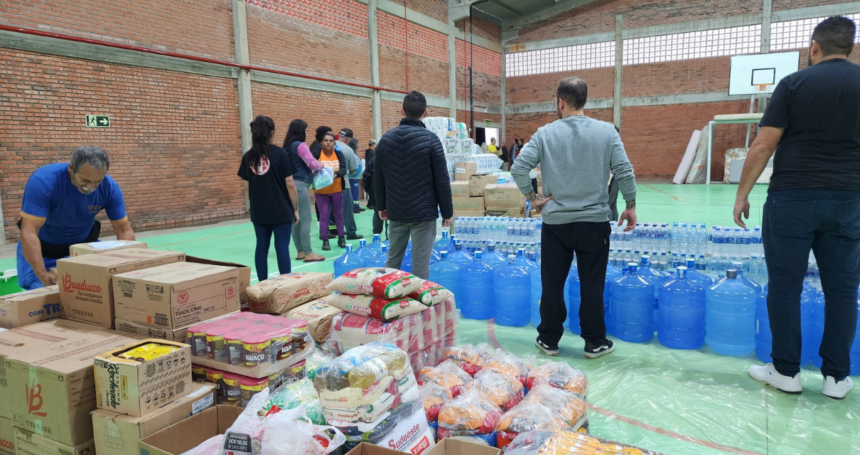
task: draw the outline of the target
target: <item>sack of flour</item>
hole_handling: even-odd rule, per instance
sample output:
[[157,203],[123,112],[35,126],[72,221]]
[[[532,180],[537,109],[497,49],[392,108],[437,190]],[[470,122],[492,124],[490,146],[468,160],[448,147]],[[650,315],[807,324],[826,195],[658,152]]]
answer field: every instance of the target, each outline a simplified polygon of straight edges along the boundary
[[427,309],[427,307],[416,300],[406,297],[390,300],[364,295],[334,294],[328,300],[328,304],[332,307],[337,308],[349,313],[366,317],[382,321],[389,321],[397,319],[401,317],[418,313]]
[[348,272],[331,282],[328,286],[328,291],[346,294],[371,296],[383,299],[399,299],[419,290],[424,281],[408,272],[386,268],[361,268]]
[[296,272],[271,278],[248,287],[247,291],[251,310],[258,313],[281,314],[307,302],[311,301],[329,294],[325,287],[333,280],[333,273],[311,272]]
[[453,293],[435,282],[425,280],[420,288],[416,291],[410,294],[408,296],[428,306],[432,306],[443,302],[454,295]]

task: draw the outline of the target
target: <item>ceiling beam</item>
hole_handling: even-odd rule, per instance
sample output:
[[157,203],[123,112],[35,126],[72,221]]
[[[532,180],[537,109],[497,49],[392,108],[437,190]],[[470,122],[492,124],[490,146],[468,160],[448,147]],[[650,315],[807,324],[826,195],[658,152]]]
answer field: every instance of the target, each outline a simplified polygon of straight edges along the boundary
[[503,32],[521,28],[528,25],[545,20],[573,9],[586,5],[596,0],[564,0],[553,5],[542,8],[531,14],[512,21],[503,21],[502,28]]
[[[491,3],[498,6],[503,9],[518,17],[522,17],[522,12],[518,10],[513,8],[502,2],[502,0],[493,0]],[[480,4],[479,7],[480,9]]]

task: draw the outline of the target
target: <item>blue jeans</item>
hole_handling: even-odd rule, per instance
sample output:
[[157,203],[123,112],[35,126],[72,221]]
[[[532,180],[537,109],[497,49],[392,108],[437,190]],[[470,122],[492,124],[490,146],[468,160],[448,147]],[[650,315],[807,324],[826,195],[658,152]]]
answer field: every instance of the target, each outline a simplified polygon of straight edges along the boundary
[[810,250],[815,254],[825,297],[825,323],[823,339],[819,350],[822,360],[821,372],[838,380],[845,378],[850,373],[850,350],[854,340],[858,314],[858,287],[860,283],[860,193],[820,190],[785,190],[770,192],[764,207],[763,240],[769,279],[768,310],[773,337],[772,354],[774,367],[783,375],[792,376],[799,373],[802,346],[800,298]]
[[[44,287],[41,282],[30,265],[27,261],[23,253],[22,244],[19,242],[17,246],[16,255],[17,266],[18,284],[23,290],[32,290]],[[52,268],[56,267],[57,260],[44,258],[45,269],[49,271]]]
[[276,225],[262,225],[254,223],[254,227],[257,241],[255,253],[255,266],[259,281],[262,282],[268,278],[268,254],[272,235],[274,232],[275,242],[275,248],[280,275],[291,273],[290,244],[292,225],[288,223]]
[[349,180],[351,188],[351,193],[355,210],[360,208],[359,197],[360,199],[360,180],[354,179]]

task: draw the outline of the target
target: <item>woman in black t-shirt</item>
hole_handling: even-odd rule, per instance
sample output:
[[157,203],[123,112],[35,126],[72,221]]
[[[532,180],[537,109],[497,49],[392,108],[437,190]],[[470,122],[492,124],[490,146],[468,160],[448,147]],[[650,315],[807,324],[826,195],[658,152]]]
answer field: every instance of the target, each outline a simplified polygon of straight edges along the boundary
[[289,249],[292,227],[299,219],[296,188],[292,177],[296,170],[287,151],[272,144],[276,126],[271,118],[259,115],[251,124],[253,147],[243,155],[238,175],[248,183],[251,220],[254,226],[257,241],[255,253],[255,267],[260,283],[268,278],[268,253],[273,232],[275,237],[275,247],[280,275],[292,272]]

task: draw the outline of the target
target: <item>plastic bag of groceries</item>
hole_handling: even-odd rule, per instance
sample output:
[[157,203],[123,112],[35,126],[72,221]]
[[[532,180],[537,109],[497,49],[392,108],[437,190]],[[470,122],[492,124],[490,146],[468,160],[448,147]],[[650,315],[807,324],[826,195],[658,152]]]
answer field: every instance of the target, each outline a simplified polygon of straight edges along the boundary
[[332,185],[334,181],[334,174],[333,170],[327,167],[323,167],[323,168],[317,171],[313,172],[313,189],[320,189],[325,188]]
[[410,273],[390,268],[361,268],[350,271],[336,279],[328,285],[328,290],[332,292],[339,292],[343,294],[366,295],[383,299],[397,299],[405,297],[421,288],[424,281]]
[[308,420],[304,418],[307,410],[301,405],[294,409],[278,411],[267,416],[263,421],[264,427],[261,455],[325,455],[337,449],[347,441],[344,436],[337,428],[322,426],[315,426]]
[[584,373],[580,370],[572,367],[566,363],[558,362],[547,362],[531,370],[528,375],[528,383],[527,387],[531,390],[535,385],[543,381],[554,387],[570,391],[579,394],[583,399],[587,398],[588,381]]
[[483,370],[475,375],[475,380],[467,386],[467,390],[480,392],[488,398],[503,411],[508,411],[522,401],[525,396],[525,391],[523,386],[518,379],[492,371]]
[[283,385],[270,394],[268,400],[258,415],[265,416],[302,407],[305,412],[302,416],[307,418],[310,422],[316,425],[325,425],[326,423],[321,406],[318,399],[318,394],[310,380],[304,379],[295,382]]
[[559,455],[599,454],[615,455],[619,454],[628,455],[651,455],[653,452],[627,446],[623,447],[613,443],[601,441],[591,436],[575,431],[564,430],[566,431],[533,431],[519,434],[506,448],[505,455],[544,455],[548,454]]
[[489,399],[484,395],[478,392],[472,391],[463,394],[445,403],[439,415],[437,435],[439,439],[467,436],[482,440],[491,446],[496,447],[496,437],[495,428],[503,412]]
[[496,350],[484,342],[475,346],[470,344],[466,344],[462,346],[449,348],[446,352],[446,356],[470,375],[473,376],[492,360],[496,355]]
[[472,377],[467,373],[461,369],[451,360],[447,360],[436,367],[427,367],[423,368],[418,372],[417,379],[419,385],[432,382],[443,387],[449,391],[454,398],[458,397],[461,393],[465,392],[467,384],[472,382]]
[[264,428],[263,421],[258,414],[268,400],[269,394],[268,387],[252,398],[244,410],[225,433],[219,455],[260,455],[261,453]]
[[498,448],[502,448],[508,445],[519,433],[531,431],[544,430],[550,431],[561,430],[577,430],[587,426],[586,403],[578,394],[561,389],[556,388],[544,383],[540,383],[531,391],[522,402],[504,414],[499,421],[496,428]]
[[499,351],[491,360],[485,364],[482,371],[493,371],[517,379],[524,387],[528,387],[528,376],[531,371],[533,359],[527,358],[521,358],[503,351]]

